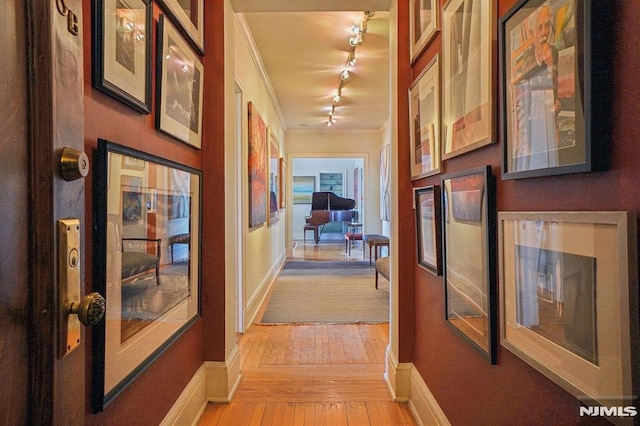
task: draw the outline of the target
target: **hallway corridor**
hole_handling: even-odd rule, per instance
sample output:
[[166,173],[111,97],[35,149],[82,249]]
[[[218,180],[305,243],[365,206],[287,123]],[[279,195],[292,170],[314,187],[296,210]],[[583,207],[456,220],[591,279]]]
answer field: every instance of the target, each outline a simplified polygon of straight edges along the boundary
[[[388,341],[388,324],[360,324],[253,325],[239,339],[242,380],[231,402],[226,404],[210,404],[200,421],[200,426],[249,425],[416,425],[406,403],[394,403],[383,377],[385,352]],[[298,243],[293,255],[308,260],[348,260],[342,242],[333,243],[307,244]],[[361,250],[353,250],[350,257],[354,260],[362,260]]]

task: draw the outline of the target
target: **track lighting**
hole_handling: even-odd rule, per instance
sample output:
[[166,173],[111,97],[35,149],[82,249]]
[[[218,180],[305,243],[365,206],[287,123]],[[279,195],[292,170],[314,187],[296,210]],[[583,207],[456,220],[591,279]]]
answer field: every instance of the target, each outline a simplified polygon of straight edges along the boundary
[[365,11],[360,25],[353,25],[351,28],[351,34],[353,34],[348,40],[350,48],[348,56],[343,70],[340,74],[340,79],[337,94],[332,97],[332,105],[327,123],[327,127],[331,127],[336,122],[335,117],[335,108],[340,102],[342,94],[342,89],[350,75],[350,71],[356,66],[356,56],[355,52],[357,47],[363,43],[363,37],[367,30],[367,23],[369,18],[373,16],[374,12]]

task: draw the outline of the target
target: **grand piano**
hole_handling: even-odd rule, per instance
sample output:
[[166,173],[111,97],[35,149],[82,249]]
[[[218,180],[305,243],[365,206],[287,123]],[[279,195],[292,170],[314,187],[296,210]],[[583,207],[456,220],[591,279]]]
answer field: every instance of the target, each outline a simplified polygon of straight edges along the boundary
[[305,218],[306,220],[304,231],[313,230],[316,244],[319,242],[324,225],[330,222],[351,222],[355,217],[357,220],[357,210],[354,210],[356,201],[352,199],[340,197],[332,192],[325,191],[321,192],[313,192],[310,215]]

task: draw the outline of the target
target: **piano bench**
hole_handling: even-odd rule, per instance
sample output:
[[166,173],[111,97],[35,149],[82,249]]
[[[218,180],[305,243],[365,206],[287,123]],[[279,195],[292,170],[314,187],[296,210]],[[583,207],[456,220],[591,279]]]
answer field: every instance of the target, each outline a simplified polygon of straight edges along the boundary
[[316,225],[306,224],[305,226],[304,224],[303,239],[303,240],[306,245],[306,232],[310,230],[314,232],[314,239],[316,244],[318,243],[319,239],[318,231],[319,227],[320,226]]
[[[381,253],[381,247],[387,247],[387,252],[389,245],[389,238],[383,235],[377,234],[365,234],[363,237],[363,242],[368,245],[369,249],[369,263],[371,266],[372,258],[372,250],[375,250],[375,259],[377,259]],[[363,248],[363,259],[364,257],[364,246]]]
[[356,241],[362,241],[363,236],[362,233],[351,233],[351,232],[345,234],[345,251],[350,257],[351,246],[351,242]]

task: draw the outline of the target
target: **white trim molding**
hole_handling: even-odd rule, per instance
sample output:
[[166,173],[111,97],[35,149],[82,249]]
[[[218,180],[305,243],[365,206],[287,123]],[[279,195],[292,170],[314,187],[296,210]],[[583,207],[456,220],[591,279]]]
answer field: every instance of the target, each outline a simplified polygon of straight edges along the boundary
[[411,411],[416,421],[420,425],[433,425],[450,426],[448,419],[415,366],[411,363],[399,363],[390,346],[387,346],[385,372],[384,376],[393,398],[397,402],[408,402]]
[[161,423],[161,426],[166,426],[179,424],[195,426],[205,411],[209,402],[220,403],[230,402],[241,380],[239,351],[236,346],[225,362],[214,362],[210,361],[204,362],[191,379]]

